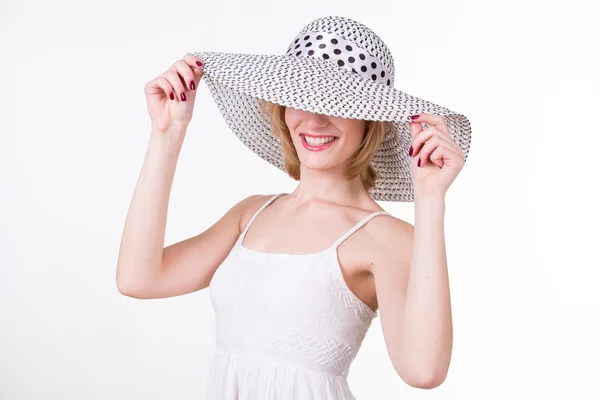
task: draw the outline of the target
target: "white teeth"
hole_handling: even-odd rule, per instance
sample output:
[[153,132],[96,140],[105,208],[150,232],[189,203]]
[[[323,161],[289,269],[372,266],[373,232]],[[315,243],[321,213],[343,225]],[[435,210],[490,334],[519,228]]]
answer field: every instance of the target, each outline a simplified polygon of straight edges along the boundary
[[318,138],[312,138],[305,135],[304,135],[306,142],[310,144],[310,145],[314,145],[316,146],[325,144],[330,142],[334,140],[335,138],[336,137]]

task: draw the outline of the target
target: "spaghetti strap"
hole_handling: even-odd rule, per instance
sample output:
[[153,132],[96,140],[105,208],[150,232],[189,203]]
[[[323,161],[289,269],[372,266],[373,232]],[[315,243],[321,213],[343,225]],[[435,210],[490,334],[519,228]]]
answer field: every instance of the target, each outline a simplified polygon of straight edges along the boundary
[[259,213],[265,208],[269,205],[277,198],[286,193],[279,193],[274,195],[259,208],[253,215],[246,225],[243,232],[240,235],[237,242],[241,244],[250,226]]
[[372,213],[361,220],[357,223],[341,237],[330,247],[335,250],[340,244],[355,232],[363,226],[373,218],[379,215],[392,215],[385,211],[378,211],[373,213]]

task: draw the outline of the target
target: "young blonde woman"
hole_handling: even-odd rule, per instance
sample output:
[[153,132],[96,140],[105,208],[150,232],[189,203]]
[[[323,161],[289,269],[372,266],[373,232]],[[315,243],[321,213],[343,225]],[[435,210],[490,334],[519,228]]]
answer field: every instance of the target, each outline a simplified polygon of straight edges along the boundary
[[[166,298],[209,288],[217,322],[217,344],[207,382],[207,399],[355,399],[347,382],[348,371],[374,318],[380,315],[385,344],[396,372],[407,384],[420,388],[434,388],[444,381],[450,364],[453,333],[444,235],[445,193],[464,165],[470,144],[470,124],[465,116],[393,88],[394,64],[388,48],[372,30],[353,20],[332,15],[309,22],[294,39],[284,55],[256,55],[208,52],[187,54],[145,87],[152,128],[149,146],[125,224],[117,267],[117,283],[120,293],[136,298]],[[251,196],[240,201],[203,233],[163,249],[168,202],[177,160],[193,111],[197,85],[202,80],[208,86],[231,130],[252,150],[299,182],[294,192]],[[375,200],[415,201],[415,226],[386,213]]]

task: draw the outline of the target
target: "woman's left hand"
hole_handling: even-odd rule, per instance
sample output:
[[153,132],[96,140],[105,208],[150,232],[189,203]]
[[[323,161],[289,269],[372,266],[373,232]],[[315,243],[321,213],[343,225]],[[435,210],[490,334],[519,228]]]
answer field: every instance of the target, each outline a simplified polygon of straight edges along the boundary
[[[415,193],[444,196],[447,190],[464,165],[464,156],[461,148],[451,137],[443,116],[421,113],[418,118],[409,123],[412,135],[412,147],[411,170]],[[423,129],[421,122],[429,125],[428,129]]]

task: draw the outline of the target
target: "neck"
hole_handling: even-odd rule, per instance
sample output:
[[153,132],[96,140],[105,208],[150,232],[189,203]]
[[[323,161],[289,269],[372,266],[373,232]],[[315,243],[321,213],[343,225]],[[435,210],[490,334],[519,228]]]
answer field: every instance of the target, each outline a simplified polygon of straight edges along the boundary
[[343,171],[309,169],[301,166],[301,174],[300,182],[294,192],[290,194],[294,196],[294,204],[298,206],[304,205],[318,200],[345,205],[357,205],[361,203],[370,196],[362,183],[360,176],[357,176],[349,180],[344,176]]

